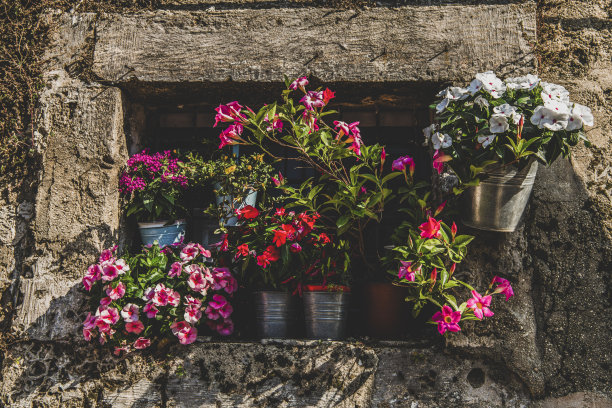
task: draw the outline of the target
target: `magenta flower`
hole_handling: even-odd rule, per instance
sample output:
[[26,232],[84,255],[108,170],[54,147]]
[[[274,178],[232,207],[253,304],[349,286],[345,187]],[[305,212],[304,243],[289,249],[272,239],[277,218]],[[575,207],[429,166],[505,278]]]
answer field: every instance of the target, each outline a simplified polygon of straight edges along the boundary
[[117,286],[114,288],[110,287],[110,286],[106,288],[106,293],[110,299],[115,300],[122,298],[125,294],[126,287],[124,286],[126,285],[121,282],[119,282]]
[[214,109],[217,113],[215,117],[215,123],[213,127],[217,126],[219,122],[233,122],[237,120],[242,121],[246,120],[246,118],[241,112],[242,107],[236,100],[225,105],[218,105],[220,106]]
[[294,90],[301,89],[304,93],[305,91],[306,93],[305,88],[309,83],[307,77],[301,77],[299,78],[298,78],[290,84],[289,89]]
[[113,254],[116,249],[116,246],[112,248],[103,250],[99,258],[99,262],[102,264],[106,264],[113,263],[115,259],[114,260]]
[[489,308],[492,298],[490,295],[484,297],[474,290],[471,291],[473,298],[470,298],[467,302],[467,306],[472,309],[474,314],[477,318],[481,320],[485,317],[490,317],[494,315],[494,314]]
[[407,261],[400,261],[401,265],[399,269],[398,276],[399,279],[406,279],[407,281],[414,282],[415,280],[415,271],[412,270],[411,262]]
[[133,345],[135,349],[144,349],[150,346],[151,345],[151,341],[148,339],[143,337],[139,337],[134,343]]
[[[270,125],[266,128],[266,131],[270,132],[275,131],[281,132],[283,128],[283,123],[280,119],[279,115],[275,114],[272,120]],[[270,121],[267,114],[266,115],[264,119],[265,122],[270,123]]]
[[123,308],[121,312],[121,316],[124,320],[126,322],[134,322],[139,320],[139,306],[135,305],[131,303],[127,303]]
[[440,233],[440,229],[441,225],[440,222],[431,217],[429,217],[427,222],[420,225],[419,228],[421,231],[420,237],[428,239],[435,238],[439,237]]
[[[345,122],[341,121],[334,121],[335,130],[338,132],[336,139],[340,139],[343,135],[347,135],[351,133],[350,132],[349,124]],[[360,122],[354,122],[358,124]]]
[[101,279],[102,273],[102,269],[99,264],[94,264],[89,266],[88,270],[84,277],[82,281],[84,286],[87,291],[90,291],[92,284]]
[[92,331],[91,329],[83,328],[82,330],[83,336],[86,341],[91,341],[93,332]]
[[293,243],[290,247],[290,251],[293,253],[298,253],[302,251],[302,249],[301,245],[297,243]]
[[186,307],[184,314],[184,318],[186,322],[194,324],[198,322],[201,318],[202,317],[202,313],[199,306],[194,305],[190,305]]
[[143,311],[147,316],[147,317],[151,319],[155,317],[159,311],[153,304],[149,303],[144,306]]
[[495,276],[492,281],[490,286],[494,285],[495,283],[499,283],[499,284],[495,289],[493,293],[501,293],[505,295],[506,297],[506,301],[508,301],[510,297],[514,296],[514,293],[511,285],[509,281],[505,279]]
[[171,277],[178,277],[181,275],[182,271],[182,264],[178,262],[174,262],[171,266],[169,273],[168,271],[168,276]]
[[119,275],[119,271],[115,265],[110,264],[103,267],[101,279],[104,281],[111,281],[115,279]]
[[393,161],[392,166],[392,170],[405,172],[407,166],[411,177],[414,173],[415,169],[415,163],[413,159],[409,156],[403,156]]
[[125,328],[128,333],[140,334],[144,329],[144,324],[139,320],[136,321],[126,322]]
[[230,319],[225,319],[221,322],[217,322],[215,329],[220,335],[227,336],[232,334],[234,330],[234,325],[232,320]]
[[108,296],[103,298],[100,301],[100,305],[103,306],[107,306],[111,304],[112,303],[112,299]]
[[96,326],[97,317],[95,315],[91,315],[89,312],[84,322],[83,323],[83,327],[86,329],[94,329]]
[[199,253],[199,248],[195,245],[197,244],[190,243],[185,246],[182,250],[180,254],[180,259],[184,262],[190,261],[197,257]]
[[210,320],[216,320],[220,318],[220,317],[227,318],[232,314],[233,310],[232,306],[227,301],[223,296],[214,294],[213,299],[209,303],[207,308],[205,312],[207,316]]
[[197,306],[198,308],[201,307],[202,303],[200,300],[193,297],[189,295],[188,295],[183,299],[185,300],[184,304],[188,306]]
[[438,324],[438,330],[440,334],[444,334],[447,330],[453,332],[457,332],[461,330],[459,324],[458,324],[461,319],[461,311],[453,311],[450,306],[444,305],[441,312],[436,312],[432,317],[432,321],[437,322]]
[[309,110],[313,110],[316,108],[326,106],[323,98],[323,92],[319,91],[310,91],[299,101]]

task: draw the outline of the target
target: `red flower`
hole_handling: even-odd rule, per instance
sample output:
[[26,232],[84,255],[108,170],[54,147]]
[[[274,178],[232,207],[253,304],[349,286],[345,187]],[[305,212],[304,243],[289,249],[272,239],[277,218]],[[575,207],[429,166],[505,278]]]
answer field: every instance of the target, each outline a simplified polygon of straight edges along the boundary
[[287,239],[287,232],[283,230],[275,230],[274,233],[273,242],[277,245],[275,246],[279,247],[285,243]]
[[278,249],[276,247],[272,246],[268,246],[264,252],[264,254],[270,261],[275,262],[279,260],[280,258],[280,253]]
[[279,208],[281,209],[276,209],[275,211],[275,215],[280,216],[284,216],[286,213],[286,211],[284,207]]
[[325,245],[331,242],[331,240],[327,234],[323,233],[321,233],[318,238],[318,242],[322,245]]
[[236,214],[241,218],[250,219],[256,218],[259,214],[259,212],[255,207],[248,205],[244,207],[236,210]]
[[243,256],[245,257],[249,255],[249,251],[248,244],[242,244],[237,247],[238,252],[237,253],[237,257],[239,256]]
[[257,264],[265,269],[270,264],[269,260],[265,254],[262,255],[258,256],[257,257]]
[[420,233],[421,238],[437,238],[440,234],[440,222],[431,217],[429,217],[428,221],[420,225],[419,228],[421,231],[421,235]]
[[331,99],[335,98],[335,93],[328,88],[326,88],[323,92],[323,100],[326,105]]

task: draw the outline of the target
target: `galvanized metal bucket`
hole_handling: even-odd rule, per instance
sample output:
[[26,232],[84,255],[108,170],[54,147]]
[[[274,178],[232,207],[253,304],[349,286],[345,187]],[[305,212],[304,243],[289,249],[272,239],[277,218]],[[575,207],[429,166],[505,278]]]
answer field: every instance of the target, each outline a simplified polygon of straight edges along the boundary
[[186,224],[185,220],[176,220],[173,224],[167,225],[167,221],[149,222],[138,223],[141,239],[144,245],[151,245],[156,241],[160,247],[163,247],[175,243],[180,242],[185,235]]
[[345,292],[333,292],[312,291],[304,293],[303,297],[304,307],[304,315],[306,327],[306,337],[312,339],[328,339],[337,340],[343,338],[345,333],[350,294]]
[[298,309],[296,297],[287,292],[269,291],[259,291],[254,293],[255,310],[258,336],[262,338],[287,338],[291,336],[296,326]]
[[468,189],[464,192],[463,213],[462,221],[466,225],[477,229],[502,232],[511,232],[515,231],[530,197],[537,171],[538,165],[537,161],[533,161],[524,168],[519,171],[511,167],[499,167],[486,171],[487,177],[481,181],[479,185]]

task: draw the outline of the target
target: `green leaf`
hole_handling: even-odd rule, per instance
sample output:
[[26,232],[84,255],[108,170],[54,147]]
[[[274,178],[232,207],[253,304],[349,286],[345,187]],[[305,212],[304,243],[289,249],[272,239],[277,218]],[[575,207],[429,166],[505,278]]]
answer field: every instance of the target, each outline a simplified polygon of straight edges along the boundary
[[351,215],[349,214],[344,214],[336,221],[336,225],[339,229],[343,227],[348,221],[351,217]]

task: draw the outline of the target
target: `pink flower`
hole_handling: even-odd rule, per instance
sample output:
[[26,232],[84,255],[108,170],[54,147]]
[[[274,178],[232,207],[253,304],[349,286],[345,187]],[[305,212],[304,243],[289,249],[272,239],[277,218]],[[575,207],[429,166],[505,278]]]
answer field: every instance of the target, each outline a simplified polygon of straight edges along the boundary
[[281,172],[278,173],[278,178],[272,177],[272,180],[276,187],[280,187],[283,183],[284,185],[284,178]]
[[232,145],[244,140],[240,137],[243,131],[243,127],[240,123],[236,123],[223,130],[219,136],[221,142],[219,146],[219,149],[223,148],[226,145]]
[[499,283],[499,284],[495,289],[493,293],[500,293],[505,294],[506,298],[506,301],[508,301],[510,297],[514,296],[514,293],[511,285],[509,281],[505,279],[495,276],[492,281],[490,286],[494,285],[495,283]]
[[84,322],[83,323],[83,327],[86,329],[93,329],[96,327],[96,323],[97,317],[88,313],[88,314]]
[[112,303],[112,299],[108,296],[101,299],[100,300],[100,305],[103,306],[107,306],[111,304]]
[[115,279],[119,274],[119,269],[114,265],[110,264],[105,266],[104,266],[102,270],[102,275],[101,279],[104,281],[111,281]]
[[82,333],[83,331],[83,336],[86,341],[91,341],[92,335],[93,333],[91,329],[83,328]]
[[455,222],[454,221],[451,227],[451,231],[452,241],[454,242],[455,237],[457,232],[457,226]]
[[[278,114],[275,114],[272,120],[272,122],[266,129],[266,131],[271,132],[275,130],[281,132],[283,128],[283,123],[280,119]],[[270,123],[270,119],[269,121],[267,113],[263,121]]]
[[171,266],[169,273],[168,271],[168,276],[171,277],[178,277],[181,275],[182,271],[182,264],[178,262],[174,262]]
[[433,238],[437,238],[440,234],[440,229],[441,225],[440,222],[431,217],[429,217],[428,221],[420,225],[419,228],[421,231],[420,237],[428,239]]
[[129,271],[130,269],[129,265],[127,264],[125,260],[121,259],[119,259],[115,262],[115,266],[118,270],[120,275],[121,274],[125,274],[124,273]]
[[139,320],[139,306],[135,305],[131,303],[127,303],[123,308],[121,312],[121,316],[124,320],[126,322],[134,322]]
[[197,330],[186,322],[176,322],[171,325],[171,328],[174,335],[178,337],[180,343],[184,345],[191,344],[196,340],[197,336]]
[[185,302],[183,303],[188,306],[193,305],[199,307],[201,307],[202,304],[200,300],[193,297],[189,295],[188,295],[184,297]]
[[98,261],[102,264],[113,263],[114,259],[113,254],[116,249],[116,246],[112,248],[106,249],[102,251],[100,256]]
[[169,291],[168,298],[168,305],[170,305],[174,307],[178,306],[180,302],[180,294],[176,291]]
[[167,288],[162,284],[158,284],[155,288],[153,298],[152,296],[152,301],[155,306],[166,306],[168,303],[168,297],[171,293],[171,290]]
[[481,320],[485,317],[490,317],[494,315],[494,314],[489,308],[492,298],[490,295],[484,297],[474,290],[471,291],[473,298],[470,298],[467,302],[467,306],[472,309],[474,314],[477,318]]
[[208,281],[200,271],[195,272],[191,273],[188,279],[188,285],[193,291],[201,293],[202,295],[206,295],[208,289],[210,285],[209,281]]
[[141,321],[137,320],[138,321],[131,321],[126,323],[125,328],[128,333],[140,334],[144,329],[144,325]]
[[217,126],[219,122],[232,122],[236,120],[243,121],[247,119],[241,112],[242,107],[236,100],[225,105],[218,105],[220,106],[214,109],[217,113],[215,117],[215,123],[213,127]]
[[438,174],[442,173],[444,169],[444,163],[449,161],[452,160],[452,157],[443,153],[441,150],[437,150],[434,154],[433,159],[433,168],[437,170]]
[[294,90],[301,89],[304,93],[305,91],[306,93],[305,88],[309,83],[307,77],[301,77],[299,78],[298,78],[290,84],[289,89]]
[[413,159],[409,156],[403,156],[393,161],[392,166],[392,170],[405,172],[406,167],[408,167],[411,177],[414,173],[415,169],[415,163]]
[[199,255],[199,250],[196,244],[190,243],[185,246],[181,251],[180,255],[180,259],[184,262],[190,261],[192,260]]
[[383,146],[381,153],[380,160],[381,158],[381,166],[384,165],[386,158],[386,154],[385,149]]
[[100,280],[102,273],[102,269],[99,264],[94,264],[89,266],[88,270],[82,280],[84,286],[87,291],[90,291],[93,284],[98,280]]
[[325,106],[325,103],[323,99],[323,92],[319,91],[310,91],[299,101],[305,106],[307,110],[313,110],[316,108]]
[[153,298],[155,294],[155,289],[150,287],[146,289],[145,290],[142,299],[146,301],[151,301]]
[[190,305],[185,308],[184,317],[184,318],[186,322],[194,324],[198,322],[201,318],[202,317],[202,313],[199,306],[194,305]]
[[399,279],[406,279],[407,281],[414,282],[415,280],[415,271],[412,270],[411,262],[407,261],[400,261],[401,265],[399,269],[398,276]]
[[338,132],[337,139],[343,137],[341,136],[346,135],[350,134],[350,129],[348,123],[341,121],[334,121],[335,130]]
[[302,251],[302,247],[297,243],[293,243],[290,247],[290,251],[293,253],[298,253]]
[[155,317],[159,311],[153,304],[149,303],[144,306],[143,311],[147,316],[147,317],[151,319]]
[[123,297],[125,294],[126,287],[124,286],[126,285],[121,282],[119,282],[117,286],[113,288],[109,286],[106,290],[106,294],[113,300],[117,300]]
[[227,336],[232,334],[234,330],[234,325],[232,320],[230,319],[224,319],[223,321],[215,322],[210,322],[214,324],[215,324],[214,330],[215,330],[220,334],[224,336]]
[[130,352],[130,347],[128,346],[124,346],[122,347],[115,347],[113,353],[115,356],[119,356],[120,355],[122,351],[128,353]]
[[133,345],[135,349],[144,349],[150,346],[151,345],[151,341],[148,339],[143,337],[139,337],[134,343],[134,345]]
[[220,317],[227,318],[232,314],[233,310],[232,306],[227,301],[223,296],[214,294],[213,299],[209,303],[207,308],[205,312],[207,316],[210,320],[216,320],[220,318]]
[[447,202],[447,200],[446,200],[441,204],[439,205],[434,213],[434,217],[436,216],[443,211]]
[[450,306],[444,305],[441,312],[436,312],[432,317],[432,321],[437,322],[438,324],[438,330],[440,334],[444,334],[447,330],[453,332],[457,332],[461,330],[458,324],[461,319],[461,311],[453,311]]
[[101,310],[98,316],[97,322],[103,322],[107,324],[112,325],[116,323],[119,319],[119,313],[117,309],[113,307],[108,307],[103,310]]

